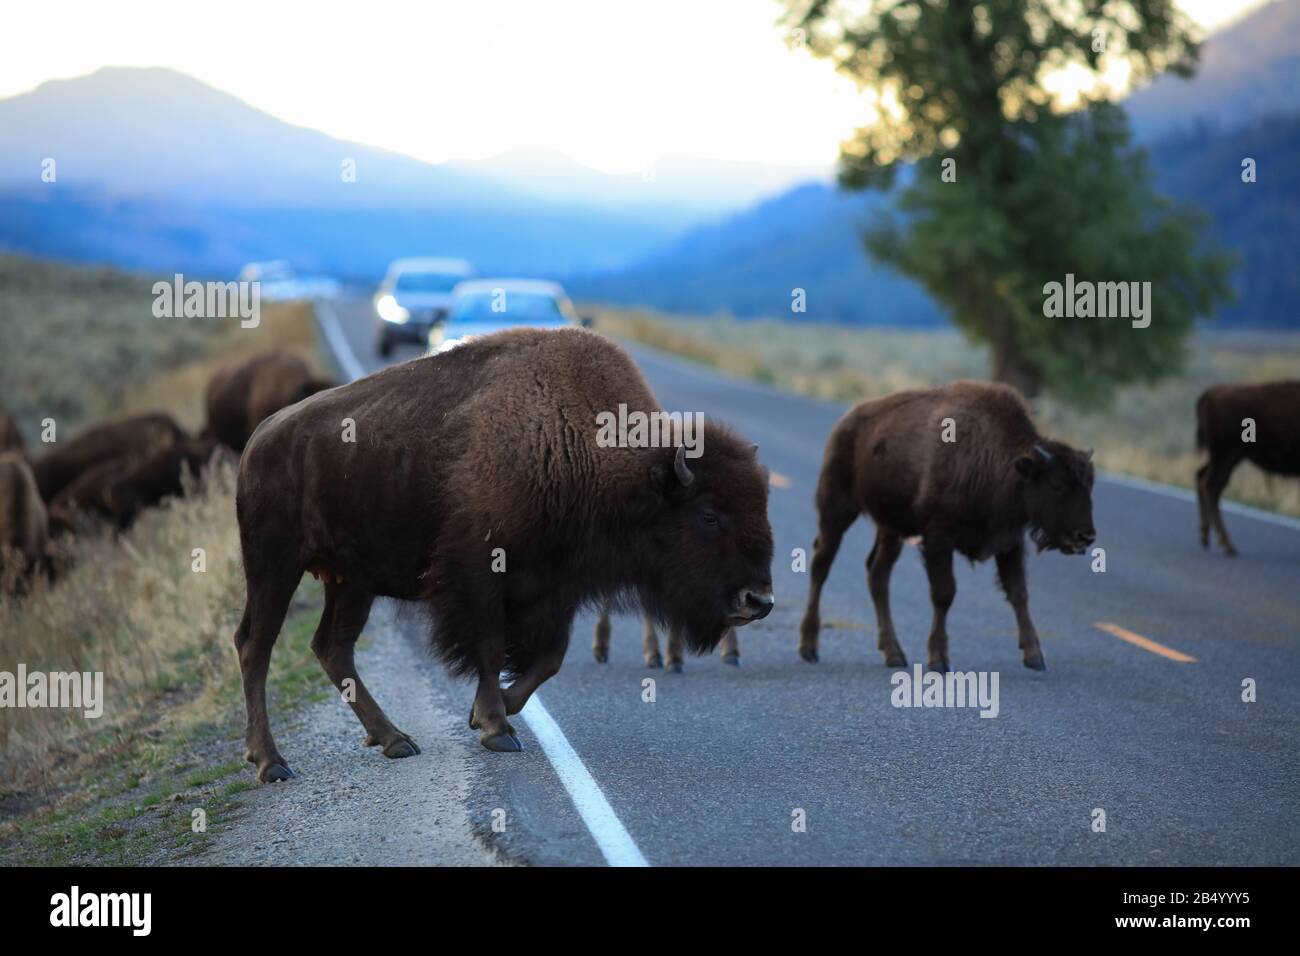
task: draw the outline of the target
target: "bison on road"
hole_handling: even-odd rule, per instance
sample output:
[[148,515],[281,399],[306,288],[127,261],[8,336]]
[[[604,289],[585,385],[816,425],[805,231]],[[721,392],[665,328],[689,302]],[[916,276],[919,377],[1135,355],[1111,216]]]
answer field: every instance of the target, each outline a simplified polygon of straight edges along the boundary
[[261,354],[219,370],[210,381],[206,391],[207,425],[205,432],[238,453],[242,452],[250,436],[260,423],[275,412],[320,391],[333,387],[334,382],[314,376],[306,361],[289,352],[275,351]]
[[120,458],[145,458],[186,439],[187,435],[168,414],[150,413],[125,418],[86,430],[66,443],[59,442],[33,463],[32,469],[42,498],[47,504],[53,501],[56,495],[84,473],[109,460]]
[[855,406],[836,424],[828,441],[816,496],[819,524],[812,562],[808,605],[801,627],[799,654],[810,663],[818,660],[819,606],[821,590],[846,529],[863,513],[877,524],[876,540],[867,560],[867,581],[877,616],[878,645],[889,667],[906,667],[906,659],[896,637],[889,604],[889,576],[907,537],[919,536],[934,610],[928,645],[928,667],[939,672],[949,669],[946,617],[956,592],[952,566],[954,550],[975,562],[995,558],[1001,585],[1016,615],[1024,666],[1045,670],[1040,642],[1029,614],[1023,541],[1026,530],[1037,546],[1070,554],[1083,553],[1095,540],[1091,503],[1094,473],[1090,454],[1038,435],[1021,395],[1007,386],[975,382],[957,382],[941,388],[902,392]]
[[1199,513],[1199,532],[1202,546],[1209,548],[1211,524],[1226,554],[1233,557],[1237,552],[1229,537],[1221,515],[1220,498],[1238,464],[1245,459],[1266,472],[1286,476],[1300,476],[1300,380],[1262,384],[1221,385],[1209,388],[1198,398],[1196,439],[1197,447],[1208,451],[1209,459],[1196,473]]
[[30,466],[18,452],[0,452],[0,572],[6,572],[6,559],[18,561],[19,566],[0,576],[22,582],[35,571],[49,571],[47,548],[47,513]]
[[[644,616],[643,657],[647,668],[665,668],[674,673],[682,673],[684,668],[684,643],[679,629],[670,628],[666,646],[667,654],[666,662],[660,651],[657,629],[653,618]],[[611,606],[605,605],[601,611],[595,627],[592,648],[593,656],[596,662],[605,664],[608,660],[611,631]],[[728,628],[719,644],[719,650],[722,662],[737,667],[740,661],[738,638],[735,628]]]
[[[752,447],[722,427],[709,425],[700,457],[647,441],[630,448],[603,440],[597,418],[620,408],[652,414],[661,410],[632,360],[614,343],[584,330],[516,330],[486,336],[447,352],[406,362],[285,408],[260,425],[243,451],[236,497],[248,601],[236,635],[248,716],[246,756],[264,782],[293,776],[270,734],[264,689],[271,653],[299,579],[307,571],[324,580],[325,606],[312,645],[327,675],[346,697],[367,733],[366,742],[393,758],[419,753],[414,741],[394,726],[356,675],[353,650],[376,595],[425,600],[432,613],[431,645],[456,674],[478,677],[469,721],[488,750],[522,749],[509,719],[561,665],[578,608],[606,603],[635,605],[681,633],[687,646],[702,653],[716,646],[728,629],[764,617],[770,609],[773,542],[767,515],[767,482]],[[504,690],[498,680],[504,671],[515,678]]]

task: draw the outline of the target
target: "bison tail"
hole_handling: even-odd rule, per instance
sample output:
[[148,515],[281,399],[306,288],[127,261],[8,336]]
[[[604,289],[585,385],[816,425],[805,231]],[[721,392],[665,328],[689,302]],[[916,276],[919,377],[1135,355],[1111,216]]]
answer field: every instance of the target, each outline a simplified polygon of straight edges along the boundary
[[1208,391],[1199,396],[1196,407],[1196,417],[1197,421],[1196,432],[1196,448],[1201,449],[1206,449],[1208,441]]

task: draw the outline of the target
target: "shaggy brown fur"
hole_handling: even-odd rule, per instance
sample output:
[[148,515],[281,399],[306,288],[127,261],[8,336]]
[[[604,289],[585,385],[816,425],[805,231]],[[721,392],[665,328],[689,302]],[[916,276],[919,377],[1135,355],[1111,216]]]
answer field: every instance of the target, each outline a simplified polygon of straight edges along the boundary
[[68,442],[57,442],[40,458],[33,463],[33,471],[43,500],[50,504],[56,495],[85,472],[106,461],[124,457],[135,459],[144,458],[187,438],[186,434],[168,414],[150,413],[125,418],[86,430]]
[[26,451],[24,439],[17,421],[13,416],[0,411],[0,453],[15,451],[24,456]]
[[[667,644],[667,663],[660,652],[657,631],[654,620],[647,616],[644,620],[643,656],[646,667],[654,669],[665,667],[673,673],[682,673],[684,669],[684,646],[680,630],[670,629]],[[606,604],[602,609],[594,630],[592,650],[594,659],[599,663],[607,663],[609,654],[610,638],[612,629],[610,620],[612,608]],[[739,666],[740,658],[737,630],[729,627],[718,645],[722,662],[734,666]]]
[[[455,672],[479,679],[469,723],[489,750],[521,749],[507,716],[518,713],[534,690],[561,667],[575,612],[587,603],[635,603],[658,620],[680,628],[686,644],[699,653],[714,648],[728,628],[765,616],[772,606],[766,480],[752,448],[720,426],[707,426],[702,457],[686,460],[681,449],[598,445],[598,413],[661,410],[634,364],[622,350],[597,334],[576,330],[519,330],[483,337],[448,352],[407,362],[285,408],[260,425],[245,448],[236,492],[247,588],[248,604],[236,635],[248,710],[247,755],[265,781],[292,775],[271,736],[265,706],[265,682],[271,650],[300,577],[307,570],[325,581],[325,609],[312,646],[335,686],[351,689],[351,703],[369,738],[390,757],[418,753],[414,742],[392,724],[356,676],[352,650],[376,595],[425,600],[433,616],[432,645]],[[506,690],[498,683],[502,670],[518,676]]]
[[335,383],[314,376],[306,362],[291,353],[276,351],[261,354],[219,370],[210,381],[206,393],[208,422],[204,433],[212,436],[236,452],[241,452],[258,424],[279,410],[320,391],[333,387]]
[[129,528],[143,509],[157,505],[166,498],[181,495],[184,489],[183,480],[186,473],[196,478],[200,477],[217,445],[215,438],[186,439],[143,458],[124,456],[103,462],[86,472],[60,492],[49,505],[53,524],[61,531],[72,527],[76,513],[89,513],[109,521],[122,530]]
[[17,576],[20,581],[39,569],[48,571],[47,542],[47,514],[29,464],[19,453],[11,451],[0,453],[0,571],[4,570],[6,556],[15,556],[21,564]]
[[[1095,539],[1090,506],[1094,475],[1090,455],[1039,435],[1019,394],[1008,386],[962,381],[937,389],[903,392],[855,406],[834,427],[827,446],[817,493],[819,528],[812,561],[810,594],[798,648],[803,659],[817,661],[820,592],[845,531],[860,514],[868,514],[877,526],[877,538],[867,562],[869,588],[877,614],[879,646],[889,666],[907,666],[889,614],[889,576],[906,537],[921,536],[934,613],[928,648],[929,667],[941,671],[949,669],[946,617],[956,590],[951,566],[954,550],[975,562],[995,557],[1002,586],[1015,611],[1025,666],[1045,669],[1039,641],[1028,612],[1023,547],[1026,529],[1039,547],[1081,554]],[[943,440],[949,418],[955,431],[951,443]]]
[[[1203,547],[1209,547],[1211,524],[1226,554],[1233,557],[1237,552],[1229,537],[1221,514],[1220,499],[1236,466],[1245,459],[1266,472],[1286,476],[1300,476],[1300,380],[1252,385],[1222,385],[1209,388],[1199,397],[1196,408],[1197,424],[1196,439],[1198,447],[1208,450],[1210,460],[1197,471],[1200,539]],[[1248,419],[1254,422],[1254,442],[1245,440]]]

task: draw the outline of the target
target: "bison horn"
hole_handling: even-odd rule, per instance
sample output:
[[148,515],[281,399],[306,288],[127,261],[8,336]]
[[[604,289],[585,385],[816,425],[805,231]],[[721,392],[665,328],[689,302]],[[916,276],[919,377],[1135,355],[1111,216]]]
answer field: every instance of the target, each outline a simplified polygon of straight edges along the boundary
[[751,453],[756,457],[758,452],[759,446],[757,443],[751,445]]
[[686,463],[684,446],[678,446],[676,453],[674,464],[674,470],[678,481],[684,487],[688,486],[692,483],[694,476]]
[[1033,451],[1041,457],[1044,463],[1050,463],[1053,457],[1052,454],[1040,445],[1036,444],[1033,447]]
[[1094,454],[1094,449],[1089,449],[1086,454],[1086,460],[1090,462],[1093,458]]

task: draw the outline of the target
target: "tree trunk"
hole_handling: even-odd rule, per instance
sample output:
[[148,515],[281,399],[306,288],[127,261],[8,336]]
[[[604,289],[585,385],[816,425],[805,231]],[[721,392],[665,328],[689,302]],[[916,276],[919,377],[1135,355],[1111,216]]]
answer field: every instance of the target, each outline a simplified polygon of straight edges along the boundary
[[1042,381],[1040,370],[1023,358],[1015,347],[1008,342],[992,342],[992,376],[994,380],[1011,385],[1016,388],[1028,399],[1035,399],[1041,391]]

